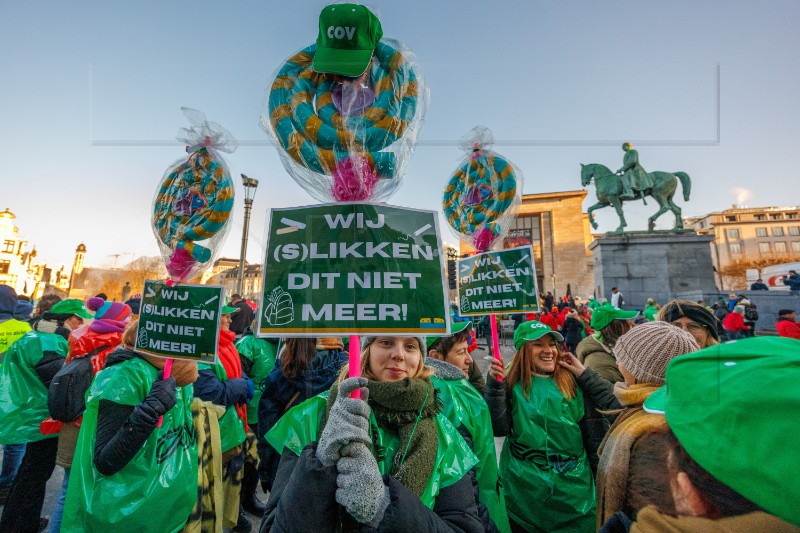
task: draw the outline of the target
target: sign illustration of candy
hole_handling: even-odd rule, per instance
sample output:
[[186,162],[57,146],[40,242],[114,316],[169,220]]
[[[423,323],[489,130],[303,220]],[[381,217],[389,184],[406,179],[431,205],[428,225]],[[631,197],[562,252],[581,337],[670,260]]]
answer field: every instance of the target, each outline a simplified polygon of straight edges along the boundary
[[186,144],[189,155],[174,162],[165,173],[155,196],[151,222],[170,277],[176,281],[186,281],[202,272],[210,263],[227,232],[234,202],[234,188],[229,169],[219,152],[233,153],[239,145],[229,132],[216,123],[208,122],[202,112],[186,108],[181,109],[192,124],[192,128],[180,130],[177,139]]
[[320,16],[320,32],[316,43],[291,56],[279,69],[268,93],[261,119],[261,126],[275,138],[282,161],[289,174],[312,196],[321,201],[387,200],[398,187],[422,126],[428,94],[412,54],[399,42],[383,38],[379,19],[363,5],[335,4],[324,8]]

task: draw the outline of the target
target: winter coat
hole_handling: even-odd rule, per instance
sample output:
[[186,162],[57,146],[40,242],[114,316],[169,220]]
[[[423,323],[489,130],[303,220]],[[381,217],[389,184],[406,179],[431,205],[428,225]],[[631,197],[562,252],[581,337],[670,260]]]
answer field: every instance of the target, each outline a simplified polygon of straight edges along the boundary
[[732,312],[727,315],[723,321],[723,328],[728,331],[739,332],[751,329],[750,327],[745,325],[744,321],[744,317],[738,313]]
[[300,378],[288,379],[281,372],[282,362],[280,358],[275,362],[275,367],[264,380],[263,392],[258,407],[257,445],[259,457],[259,476],[265,490],[269,490],[275,478],[281,455],[265,441],[264,436],[289,409],[324,391],[328,390],[337,378],[341,369],[348,361],[348,353],[337,350],[318,350]]
[[582,375],[576,378],[577,383],[584,393],[585,416],[582,422],[583,437],[587,455],[592,471],[596,474],[599,462],[598,450],[606,434],[616,418],[615,414],[602,414],[598,410],[607,411],[618,409],[622,407],[613,392],[613,384],[601,376],[591,368],[586,368]]
[[648,304],[643,312],[643,316],[649,321],[654,321],[656,316],[658,312],[658,310],[654,305],[650,304]]
[[[282,449],[281,458],[259,532],[356,531],[369,529],[358,523],[335,501],[337,472],[335,466],[325,467],[316,456],[316,442],[318,438],[319,426],[327,401],[327,394],[320,394],[289,411],[267,436],[270,446]],[[383,479],[389,492],[390,502],[378,527],[378,531],[484,532],[484,528],[478,517],[469,470],[475,466],[477,459],[453,426],[441,414],[436,417],[438,439],[437,456],[433,474],[423,494],[419,498],[391,476],[384,474]],[[387,435],[391,430],[376,427],[373,419],[370,424],[371,430],[385,435],[372,437],[381,442],[392,441]]]
[[570,316],[565,319],[563,327],[565,342],[569,345],[576,345],[580,343],[583,338],[581,334],[584,328],[584,324],[577,318]]
[[779,518],[764,512],[754,512],[715,520],[702,517],[681,516],[675,517],[660,513],[653,505],[644,508],[638,513],[636,521],[631,525],[630,533],[748,533],[757,531],[761,533],[800,533],[800,528],[786,522]]
[[615,357],[612,350],[599,341],[596,334],[582,340],[578,345],[576,349],[576,356],[586,367],[591,368],[597,372],[600,376],[613,383],[625,381],[617,366]]
[[800,340],[800,323],[784,318],[779,318],[776,323],[776,327],[779,336],[784,337],[792,338]]
[[800,274],[795,274],[784,278],[784,284],[788,286],[791,291],[800,291]]
[[544,312],[540,318],[540,322],[548,326],[555,331],[559,329],[558,323],[556,317],[551,314],[553,313]]

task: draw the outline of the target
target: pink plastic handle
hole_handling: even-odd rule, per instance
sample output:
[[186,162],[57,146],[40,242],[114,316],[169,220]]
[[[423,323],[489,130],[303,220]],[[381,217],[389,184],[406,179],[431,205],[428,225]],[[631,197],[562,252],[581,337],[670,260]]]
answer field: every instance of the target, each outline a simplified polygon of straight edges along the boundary
[[[167,379],[171,376],[171,372],[173,361],[173,359],[166,359],[164,368],[163,373],[163,379]],[[163,416],[164,415],[160,416],[156,427],[161,428],[163,421]]]
[[[492,344],[492,349],[494,358],[502,362],[502,358],[500,350],[499,340],[498,333],[498,329],[496,315],[490,315],[490,321]],[[495,379],[498,381],[503,381],[499,376]]]
[[[360,336],[350,336],[349,341],[349,377],[360,377],[361,373],[361,357]],[[351,398],[357,399],[361,399],[361,389],[357,389],[351,393]]]

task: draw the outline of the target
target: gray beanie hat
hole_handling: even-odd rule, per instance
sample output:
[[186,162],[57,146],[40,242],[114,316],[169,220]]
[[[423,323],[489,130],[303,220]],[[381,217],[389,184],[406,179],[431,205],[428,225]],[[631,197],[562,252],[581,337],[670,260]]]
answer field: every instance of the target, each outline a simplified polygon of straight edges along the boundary
[[699,346],[692,335],[682,329],[665,322],[655,321],[636,326],[626,333],[619,337],[614,348],[614,353],[617,359],[639,383],[651,383],[664,384],[667,364],[674,358],[680,355],[700,350]]
[[[426,343],[425,337],[416,336],[410,335],[394,335],[391,337],[410,337],[418,340],[421,352],[424,358],[427,354]],[[378,337],[374,336],[365,336],[361,338],[361,350],[364,350]]]

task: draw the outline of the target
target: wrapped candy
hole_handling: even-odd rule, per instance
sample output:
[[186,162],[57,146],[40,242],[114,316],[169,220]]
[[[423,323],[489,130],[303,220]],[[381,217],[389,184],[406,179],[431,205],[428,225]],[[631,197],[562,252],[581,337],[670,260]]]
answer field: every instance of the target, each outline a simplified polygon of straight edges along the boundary
[[233,153],[239,145],[230,133],[218,124],[207,121],[204,114],[192,109],[180,108],[192,124],[191,128],[181,128],[178,133],[177,140],[186,144],[189,156],[178,159],[166,171],[155,196],[151,221],[169,276],[176,281],[186,281],[199,274],[212,263],[227,233],[234,202],[234,188],[229,169],[219,152]]
[[[427,105],[427,92],[418,66],[409,50],[399,42],[381,38],[382,32],[378,19],[363,6],[352,4],[335,4],[324,8],[320,16],[320,36],[316,43],[291,56],[279,69],[267,94],[261,118],[261,127],[275,138],[281,160],[291,177],[318,201],[386,201],[399,186],[421,130]],[[341,58],[335,54],[364,53],[368,54],[355,59],[348,55],[341,70],[323,68],[322,55],[326,66]],[[339,39],[362,43],[366,49],[348,50],[337,49]]]
[[460,140],[459,146],[468,153],[450,179],[444,191],[442,204],[445,217],[459,237],[469,242],[480,252],[487,251],[499,242],[512,223],[521,199],[523,181],[521,171],[502,156],[491,150],[494,140],[491,131],[483,126],[477,126]]

